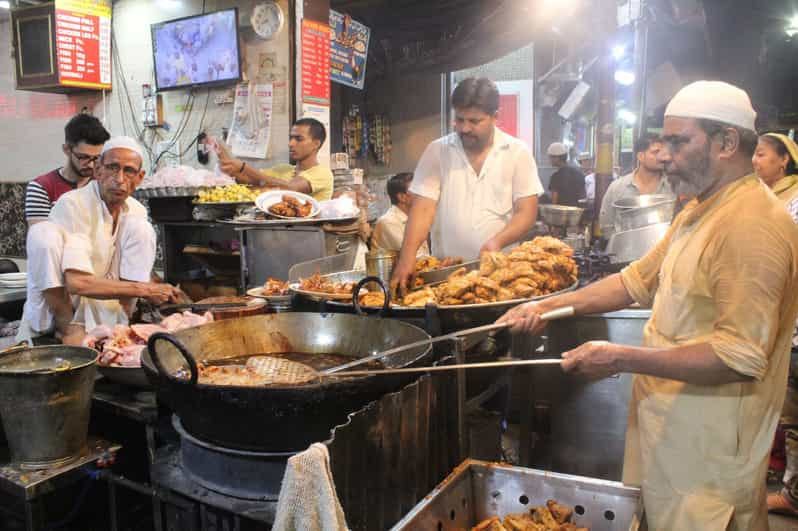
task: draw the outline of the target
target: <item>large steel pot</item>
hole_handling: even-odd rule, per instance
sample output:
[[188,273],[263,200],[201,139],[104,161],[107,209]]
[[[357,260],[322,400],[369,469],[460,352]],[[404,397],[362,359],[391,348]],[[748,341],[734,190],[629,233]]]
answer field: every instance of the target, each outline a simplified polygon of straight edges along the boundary
[[[178,415],[185,430],[198,439],[229,448],[275,452],[300,451],[314,442],[328,439],[332,428],[345,420],[348,414],[386,393],[395,391],[410,382],[415,377],[406,375],[333,379],[300,386],[270,387],[218,386],[197,383],[193,360],[218,360],[249,355],[287,352],[332,353],[359,358],[393,347],[430,337],[422,329],[400,321],[341,314],[282,313],[219,321],[174,333],[175,343],[182,345],[187,354],[182,354],[176,346],[153,335],[142,356],[142,366],[157,386],[159,396]],[[432,351],[428,344],[381,360],[386,367],[404,367],[418,362]],[[192,376],[177,376],[184,373]]]
[[616,211],[615,222],[615,228],[616,232],[631,230],[661,223],[670,224],[673,218],[676,202],[675,198],[667,195],[653,194],[647,194],[636,197],[619,199],[612,204]]
[[[530,453],[531,466],[564,473],[617,481],[621,479],[632,374],[622,374],[596,381],[563,372],[558,368],[540,367],[530,372],[530,399],[526,400],[535,412],[534,440],[536,445]],[[548,323],[546,333],[547,339],[546,348],[547,356],[556,356],[590,340],[604,340],[625,345],[641,345],[644,326],[650,316],[650,309],[630,309],[613,312],[581,316]]]
[[43,346],[33,348],[23,347],[11,349],[0,354],[0,415],[9,446],[12,460],[25,468],[46,468],[66,463],[78,457],[86,445],[92,392],[96,373],[97,352],[88,348],[64,346]]

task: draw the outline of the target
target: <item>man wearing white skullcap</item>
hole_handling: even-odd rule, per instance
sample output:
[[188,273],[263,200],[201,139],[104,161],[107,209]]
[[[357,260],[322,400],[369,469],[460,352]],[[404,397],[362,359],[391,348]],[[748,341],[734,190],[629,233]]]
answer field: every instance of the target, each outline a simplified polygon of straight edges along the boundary
[[768,458],[785,391],[792,334],[798,308],[798,229],[784,208],[753,172],[750,158],[757,140],[753,130],[755,113],[746,94],[734,86],[716,82],[698,82],[679,91],[666,110],[662,137],[667,145],[659,157],[675,189],[694,198],[674,220],[668,233],[649,253],[617,274],[566,295],[516,307],[501,319],[512,322],[514,331],[542,331],[541,312],[572,305],[578,314],[603,312],[627,307],[634,302],[653,310],[644,330],[644,348],[592,341],[563,354],[563,370],[596,379],[623,372],[634,373],[624,460],[623,482],[641,486],[649,530],[767,530],[766,481]]
[[580,170],[568,164],[568,149],[563,143],[555,142],[549,145],[547,152],[550,164],[557,170],[550,176],[549,187],[552,203],[570,206],[578,206],[578,201],[584,198],[586,193],[584,182],[584,175]]
[[[54,206],[47,221],[35,225],[28,234],[28,246],[37,255],[60,261],[63,282],[71,298],[56,304],[48,304],[43,310],[27,304],[19,338],[28,339],[53,332],[67,344],[80,344],[86,332],[100,325],[126,324],[135,299],[141,297],[158,304],[177,299],[178,290],[170,285],[150,282],[155,255],[155,233],[147,218],[146,208],[130,196],[144,177],[142,149],[136,141],[128,137],[114,137],[105,143],[95,170],[94,180],[85,187],[64,194]],[[32,286],[45,289],[49,279],[41,279]]]

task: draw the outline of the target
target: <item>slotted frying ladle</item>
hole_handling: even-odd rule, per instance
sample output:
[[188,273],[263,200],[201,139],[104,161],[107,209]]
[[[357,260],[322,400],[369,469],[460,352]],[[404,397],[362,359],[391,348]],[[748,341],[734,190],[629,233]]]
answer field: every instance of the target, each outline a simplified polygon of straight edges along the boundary
[[[380,360],[388,356],[411,349],[474,334],[498,330],[509,327],[511,323],[495,323],[492,324],[458,331],[448,334],[407,344],[387,350],[334,367],[318,372],[322,376],[336,375],[341,376],[349,376],[384,373],[397,371],[404,372],[419,372],[425,370],[423,367],[402,369],[392,369],[365,371],[350,371],[344,374],[345,370],[371,362]],[[541,314],[540,318],[545,321],[554,320],[574,316],[574,306],[567,306]],[[473,364],[461,366],[443,366],[431,369],[438,370],[448,370],[455,368],[498,366],[509,366],[517,363],[513,362],[485,362],[489,363],[503,363],[504,365]],[[522,360],[526,361],[543,361],[541,360]],[[529,365],[534,363],[523,363]]]

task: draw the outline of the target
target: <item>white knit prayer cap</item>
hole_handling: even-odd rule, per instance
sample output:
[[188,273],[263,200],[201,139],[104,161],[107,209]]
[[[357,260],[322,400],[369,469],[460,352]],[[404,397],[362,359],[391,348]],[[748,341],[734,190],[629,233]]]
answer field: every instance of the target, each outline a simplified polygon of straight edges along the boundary
[[568,150],[566,146],[562,143],[558,142],[554,142],[549,146],[547,150],[547,154],[553,156],[562,156],[567,154]]
[[138,142],[129,136],[116,136],[109,139],[104,145],[101,154],[103,154],[113,149],[123,148],[124,149],[128,149],[138,154],[142,161],[144,160],[144,154],[142,149]]
[[716,81],[697,81],[682,88],[670,101],[665,112],[665,116],[700,119],[706,119],[738,127],[755,132],[755,125],[756,113],[746,92],[728,83]]

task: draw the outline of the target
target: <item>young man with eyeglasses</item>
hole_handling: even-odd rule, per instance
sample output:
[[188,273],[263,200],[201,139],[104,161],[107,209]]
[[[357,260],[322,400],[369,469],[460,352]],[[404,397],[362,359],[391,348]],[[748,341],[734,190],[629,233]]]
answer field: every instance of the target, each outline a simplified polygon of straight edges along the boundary
[[29,274],[28,294],[18,339],[33,339],[39,336],[52,334],[66,344],[80,344],[86,333],[100,325],[113,326],[127,323],[137,298],[143,298],[157,305],[176,301],[180,294],[176,287],[163,283],[150,282],[156,247],[156,239],[153,227],[148,221],[145,207],[131,196],[144,177],[142,150],[136,141],[128,137],[114,137],[104,144],[94,171],[94,180],[84,187],[67,193],[54,205],[47,221],[31,226],[27,241]]
[[66,158],[66,165],[37,177],[27,184],[25,200],[25,216],[29,226],[47,219],[53,205],[60,196],[67,192],[85,185],[92,177],[95,164],[105,142],[109,139],[110,135],[97,118],[87,114],[82,113],[73,117],[65,126],[65,143],[61,146]]

